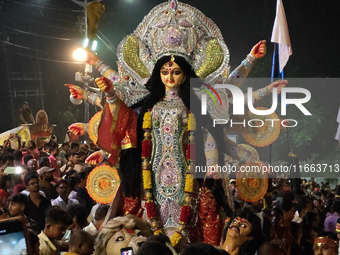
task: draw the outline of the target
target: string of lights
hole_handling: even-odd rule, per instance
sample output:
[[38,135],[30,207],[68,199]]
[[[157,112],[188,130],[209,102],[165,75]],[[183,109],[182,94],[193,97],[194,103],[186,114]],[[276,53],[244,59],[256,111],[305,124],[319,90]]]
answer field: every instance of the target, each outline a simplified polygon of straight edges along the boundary
[[20,30],[21,29],[12,28],[3,24],[2,23],[2,27],[6,29],[7,29],[21,33],[30,35],[35,36],[46,38],[48,38],[58,40],[66,41],[79,40],[76,38],[68,38],[58,37],[43,35],[38,34],[26,31]]
[[77,10],[62,8],[49,7],[47,6],[37,5],[25,3],[20,2],[13,0],[4,0],[7,2],[11,2],[16,4],[28,6],[41,8],[42,9],[57,11],[63,11],[76,12],[80,13],[85,11],[83,10]]
[[43,51],[27,47],[28,46],[24,46],[9,42],[0,40],[1,43],[3,43],[13,46],[24,49],[31,50],[42,53],[46,54],[50,54],[63,56],[72,57],[71,55],[60,54],[56,53]]
[[[16,18],[23,19],[24,19],[24,20],[33,22],[37,23],[51,27],[67,30],[74,31],[79,31],[79,30],[67,27],[62,27],[49,24],[44,22],[39,22],[41,21],[34,20],[24,17],[18,15],[14,15],[12,14],[10,15]],[[10,20],[6,14],[2,13],[2,15],[1,16],[5,18],[10,21]]]
[[84,63],[82,62],[73,61],[59,60],[51,59],[47,58],[43,58],[36,56],[34,56],[18,52],[7,50],[9,49],[4,49],[4,51],[9,52],[15,54],[22,55],[20,56],[25,56],[37,59],[42,60],[53,62],[61,63],[72,64],[84,65]]
[[[77,22],[75,21],[73,22],[68,20],[55,18],[52,18],[51,15],[47,14],[48,15],[44,15],[44,13],[40,12],[39,14],[28,11],[26,9],[22,9],[24,10],[21,10],[21,12],[27,14],[40,17],[43,17],[49,20],[54,21],[62,22],[70,24],[73,24]],[[68,15],[68,17],[73,17],[71,18],[76,19],[77,17],[77,15],[73,16]]]
[[97,33],[96,37],[101,41],[102,41],[105,46],[111,51],[115,54],[116,54],[116,51],[109,46]]

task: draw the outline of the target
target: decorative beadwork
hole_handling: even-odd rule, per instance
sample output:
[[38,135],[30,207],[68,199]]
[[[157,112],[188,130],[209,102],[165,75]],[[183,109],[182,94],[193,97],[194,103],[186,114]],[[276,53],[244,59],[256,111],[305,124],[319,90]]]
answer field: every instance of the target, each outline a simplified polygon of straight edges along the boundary
[[95,69],[99,70],[97,69],[105,62],[101,60],[100,61],[99,60],[95,66]]
[[95,105],[96,103],[97,98],[99,98],[99,95],[95,93],[91,92],[89,92],[86,98],[87,99],[86,101],[90,104]]
[[103,62],[98,68],[97,70],[102,74],[100,75],[104,75],[106,71],[109,71],[107,70],[112,69],[111,67]]
[[115,95],[108,97],[107,95],[106,100],[106,102],[110,104],[114,104],[116,101],[116,96]]
[[[166,234],[171,235],[172,246],[175,246],[182,237],[182,232],[188,222],[191,209],[191,199],[186,199],[193,191],[194,183],[194,179],[186,169],[191,163],[190,151],[187,151],[187,161],[183,156],[184,152],[182,150],[184,141],[189,141],[184,134],[188,128],[181,120],[175,121],[183,116],[187,118],[187,114],[183,114],[186,108],[177,91],[178,90],[167,90],[164,99],[156,104],[150,112],[146,112],[143,117],[143,122],[144,138],[142,146],[143,187],[147,194],[147,200],[145,204],[147,215],[156,234],[161,232],[156,218],[158,214],[156,208],[156,201],[159,206],[159,211],[160,221]],[[149,163],[150,155],[143,144],[144,142],[149,141],[151,130],[152,139],[155,149],[151,157],[153,162]],[[195,124],[194,116],[190,113],[191,127],[195,129]],[[153,192],[154,200],[148,192]],[[183,200],[188,201],[181,207]],[[194,131],[189,128],[190,132]],[[174,233],[174,229],[177,229]]]
[[257,90],[258,99],[261,99],[269,95],[270,95],[271,92],[270,91],[269,87],[267,86],[263,88]]

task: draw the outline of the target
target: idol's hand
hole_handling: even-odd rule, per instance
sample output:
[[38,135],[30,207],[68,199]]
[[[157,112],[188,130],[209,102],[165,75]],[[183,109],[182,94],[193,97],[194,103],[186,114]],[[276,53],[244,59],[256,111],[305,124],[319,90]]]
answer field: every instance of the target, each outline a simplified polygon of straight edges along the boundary
[[263,40],[259,42],[251,49],[250,55],[251,55],[257,59],[259,59],[265,56],[266,54],[266,40]]
[[108,79],[103,76],[104,77],[96,78],[95,81],[100,90],[105,93],[110,95],[114,93],[114,88],[112,82]]
[[70,84],[65,84],[69,89],[70,93],[74,99],[75,98],[81,100],[83,100],[85,96],[85,90],[84,90],[78,86]]
[[83,123],[74,123],[72,124],[67,128],[75,135],[80,136],[81,136],[85,134],[86,132],[85,124]]
[[281,90],[284,86],[285,88],[288,83],[288,81],[286,80],[278,80],[276,81],[275,81],[267,86],[269,87],[271,93],[273,92],[273,88],[277,87],[275,88],[277,88],[277,94],[280,94],[281,92]]
[[88,157],[86,158],[85,163],[88,164],[93,165],[97,165],[101,163],[103,161],[104,157],[103,153],[101,151],[97,151],[93,153]]
[[99,58],[96,54],[90,51],[85,49],[87,54],[87,57],[85,61],[86,63],[93,66],[97,64],[100,59]]

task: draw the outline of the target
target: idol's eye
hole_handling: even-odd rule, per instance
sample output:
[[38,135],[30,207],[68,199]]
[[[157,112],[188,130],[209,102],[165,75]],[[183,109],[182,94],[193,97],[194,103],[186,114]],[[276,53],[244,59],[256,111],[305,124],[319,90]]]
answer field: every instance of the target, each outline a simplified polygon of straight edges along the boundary
[[242,222],[241,225],[242,228],[247,228],[247,224]]
[[181,73],[182,72],[178,70],[173,72],[175,75],[180,75]]
[[162,75],[168,75],[169,72],[167,71],[161,71]]
[[119,236],[116,240],[116,242],[120,242],[125,240],[123,236]]

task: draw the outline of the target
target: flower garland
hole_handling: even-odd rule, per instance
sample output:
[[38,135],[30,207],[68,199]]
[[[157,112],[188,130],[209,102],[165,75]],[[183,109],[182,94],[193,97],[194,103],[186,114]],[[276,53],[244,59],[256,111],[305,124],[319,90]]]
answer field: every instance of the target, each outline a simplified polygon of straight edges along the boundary
[[[152,191],[152,173],[150,167],[150,162],[152,148],[151,135],[151,130],[152,126],[151,119],[151,112],[149,111],[144,114],[143,119],[143,124],[144,138],[142,142],[142,152],[141,156],[142,160],[142,166],[143,186],[145,193],[146,200],[145,205],[147,215],[150,220],[155,235],[162,233],[162,229],[159,225],[157,219],[158,215],[155,200],[154,202]],[[194,179],[191,175],[190,171],[195,159],[196,151],[196,146],[195,146],[193,133],[196,129],[196,123],[195,116],[191,113],[189,113],[188,127],[189,135],[189,142],[187,146],[187,152],[186,156],[187,164],[185,187],[184,192],[186,193],[185,202],[181,209],[180,220],[180,225],[175,233],[171,237],[170,239],[173,246],[177,245],[183,236],[182,232],[184,231],[186,226],[189,222],[191,214],[191,207],[192,195],[194,188]]]

